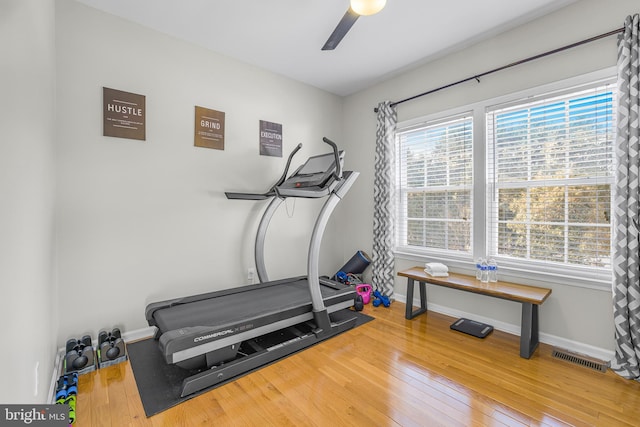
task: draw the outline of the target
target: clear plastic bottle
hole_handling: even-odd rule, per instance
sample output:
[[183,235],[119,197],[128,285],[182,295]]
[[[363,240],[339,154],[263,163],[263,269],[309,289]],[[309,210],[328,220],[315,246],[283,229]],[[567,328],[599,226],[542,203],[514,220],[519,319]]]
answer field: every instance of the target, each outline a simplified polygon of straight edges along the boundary
[[483,258],[481,265],[481,277],[480,281],[483,283],[488,283],[489,281],[489,268],[487,263]]
[[483,259],[481,258],[477,258],[476,261],[476,278],[477,280],[481,280],[481,270]]
[[497,273],[498,267],[497,263],[494,258],[490,258],[488,264],[488,278],[489,282],[496,282],[498,281],[498,277]]

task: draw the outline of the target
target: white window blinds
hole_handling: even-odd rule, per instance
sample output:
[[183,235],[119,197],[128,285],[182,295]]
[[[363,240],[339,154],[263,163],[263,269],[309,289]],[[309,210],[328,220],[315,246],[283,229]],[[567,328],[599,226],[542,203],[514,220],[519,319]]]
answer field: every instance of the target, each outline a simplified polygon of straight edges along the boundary
[[614,85],[602,84],[495,107],[488,110],[487,117],[488,190],[487,195],[487,255],[591,267],[610,267],[611,247],[611,187],[613,183],[614,103]]
[[472,181],[472,115],[464,115],[429,123],[397,132],[398,171],[397,194],[398,200],[397,247],[423,248],[467,252],[471,251]]

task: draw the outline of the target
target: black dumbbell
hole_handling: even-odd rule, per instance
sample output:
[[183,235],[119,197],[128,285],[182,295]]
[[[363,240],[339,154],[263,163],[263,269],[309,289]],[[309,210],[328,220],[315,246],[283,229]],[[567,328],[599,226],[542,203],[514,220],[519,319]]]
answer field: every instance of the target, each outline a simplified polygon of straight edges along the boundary
[[66,344],[66,352],[65,359],[66,371],[68,372],[80,370],[94,363],[93,350],[91,337],[88,335],[84,335],[79,342],[77,339],[69,339]]
[[122,340],[120,331],[118,328],[114,328],[111,332],[101,331],[98,340],[98,344],[100,351],[100,357],[101,361],[113,360],[125,353],[124,352],[124,341]]

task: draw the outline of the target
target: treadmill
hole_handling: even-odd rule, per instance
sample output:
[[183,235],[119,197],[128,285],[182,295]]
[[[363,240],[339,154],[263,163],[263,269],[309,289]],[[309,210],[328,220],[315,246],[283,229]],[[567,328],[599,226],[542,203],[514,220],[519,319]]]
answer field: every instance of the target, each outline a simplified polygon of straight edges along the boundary
[[[354,327],[357,317],[344,314],[344,310],[353,306],[357,295],[355,287],[319,277],[318,268],[321,240],[330,215],[358,177],[358,172],[342,170],[344,155],[330,139],[322,138],[332,148],[332,152],[310,158],[287,178],[288,171],[293,157],[301,148],[301,143],[289,155],[284,172],[278,181],[265,193],[242,193],[226,192],[226,198],[234,200],[271,200],[264,212],[256,232],[255,255],[256,269],[260,283],[148,304],[145,314],[148,324],[157,328],[156,339],[165,361],[190,371],[191,375],[184,379],[181,388],[181,397],[230,380],[237,376],[284,357]],[[327,198],[317,217],[309,246],[306,276],[269,281],[264,262],[264,243],[269,222],[280,205],[287,197],[316,198]]]

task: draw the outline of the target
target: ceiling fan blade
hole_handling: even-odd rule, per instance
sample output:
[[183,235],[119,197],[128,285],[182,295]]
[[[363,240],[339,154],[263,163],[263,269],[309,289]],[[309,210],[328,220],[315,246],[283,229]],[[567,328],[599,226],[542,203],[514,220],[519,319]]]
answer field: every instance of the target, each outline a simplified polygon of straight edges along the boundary
[[354,24],[360,15],[356,13],[350,8],[349,8],[327,40],[321,50],[334,50],[346,34]]

